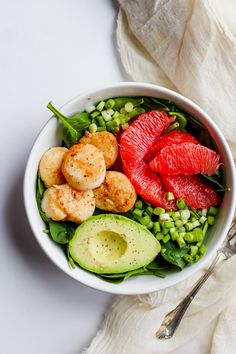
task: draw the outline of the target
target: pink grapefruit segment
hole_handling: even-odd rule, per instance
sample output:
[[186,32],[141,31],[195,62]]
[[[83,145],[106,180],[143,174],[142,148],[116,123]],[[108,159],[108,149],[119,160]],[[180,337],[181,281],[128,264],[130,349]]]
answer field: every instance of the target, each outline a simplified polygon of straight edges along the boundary
[[173,175],[178,175],[205,174],[210,176],[215,174],[219,166],[220,155],[214,151],[204,146],[200,145],[190,142],[184,142],[186,143],[176,144],[163,148],[157,155],[149,164],[150,168],[154,171],[162,174]]
[[181,132],[176,130],[171,131],[171,132],[161,135],[156,142],[150,149],[147,155],[146,156],[146,160],[149,161],[153,159],[164,147],[173,145],[174,144],[178,144],[186,142],[191,142],[196,144],[200,144],[199,143],[196,138],[189,133],[185,132]]
[[176,205],[174,200],[170,201],[167,200],[167,191],[163,185],[158,175],[152,171],[149,167],[145,162],[141,162],[140,164],[135,167],[130,176],[131,183],[132,183],[137,193],[145,200],[150,203],[154,206],[163,208],[166,210],[176,210]]
[[120,142],[120,152],[123,165],[128,177],[134,168],[139,162],[144,160],[144,158],[148,151],[151,147],[156,141],[160,135],[165,129],[175,118],[170,118],[166,112],[161,111],[157,110],[154,110],[149,112],[141,114],[130,126],[126,131],[122,134]]
[[174,201],[170,202],[167,200],[166,191],[162,184],[158,175],[152,171],[148,165],[144,160],[145,156],[154,143],[156,142],[160,135],[169,125],[176,118],[172,117],[170,118],[164,111],[154,110],[139,116],[121,136],[120,145],[120,152],[123,168],[125,173],[130,180],[139,195],[145,200],[156,206],[160,206],[168,210],[176,208]]
[[180,198],[184,200],[186,204],[193,208],[199,209],[200,208],[207,208],[211,206],[219,205],[221,201],[220,195],[216,193],[211,186],[201,181],[200,177],[191,175],[192,176],[176,176],[160,175],[161,180],[167,190],[168,190],[174,194],[176,198]]

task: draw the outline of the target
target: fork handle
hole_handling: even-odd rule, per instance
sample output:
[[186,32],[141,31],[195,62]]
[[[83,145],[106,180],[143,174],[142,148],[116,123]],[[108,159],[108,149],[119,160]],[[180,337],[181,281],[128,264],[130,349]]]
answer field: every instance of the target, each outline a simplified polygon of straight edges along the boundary
[[166,315],[159,329],[156,333],[156,337],[159,339],[168,339],[172,337],[180,322],[187,309],[197,293],[202,286],[209,277],[214,271],[216,266],[228,257],[222,250],[219,250],[214,260],[211,265],[208,269],[201,277],[196,283],[192,289],[185,298],[181,301],[177,307]]

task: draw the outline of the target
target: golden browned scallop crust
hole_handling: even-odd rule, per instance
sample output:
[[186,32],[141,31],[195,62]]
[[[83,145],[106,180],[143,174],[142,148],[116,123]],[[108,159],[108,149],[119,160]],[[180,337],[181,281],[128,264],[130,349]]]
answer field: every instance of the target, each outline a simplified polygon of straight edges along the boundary
[[91,144],[97,147],[102,153],[104,157],[106,165],[107,170],[108,169],[113,165],[116,160],[118,156],[118,145],[116,137],[111,133],[107,131],[98,132],[92,133],[88,133],[90,132],[86,131],[84,136],[81,138],[79,142],[83,144]]
[[72,146],[65,155],[62,165],[62,172],[65,177],[68,184],[72,187],[78,190],[86,190],[93,189],[99,186],[103,181],[105,177],[106,167],[104,158],[101,152],[98,148],[93,145],[89,144],[83,144],[79,143]]
[[104,181],[98,188],[94,189],[94,193],[96,205],[97,208],[104,210],[115,212],[126,212],[133,207],[136,200],[136,194],[135,190],[133,186],[127,177],[122,173],[114,171],[106,171],[106,176]]
[[62,173],[61,170],[61,165],[66,152],[68,151],[68,149],[64,147],[53,147],[44,153],[39,163],[39,173],[40,177],[44,183],[47,188],[52,186],[55,185],[59,185],[65,183],[65,178]]
[[79,191],[72,188],[67,184],[61,185],[56,185],[47,189],[44,193],[41,206],[46,215],[53,220],[57,221],[68,220],[79,224],[86,220],[89,217],[93,215],[95,208],[95,200],[94,195],[92,190],[84,191]]

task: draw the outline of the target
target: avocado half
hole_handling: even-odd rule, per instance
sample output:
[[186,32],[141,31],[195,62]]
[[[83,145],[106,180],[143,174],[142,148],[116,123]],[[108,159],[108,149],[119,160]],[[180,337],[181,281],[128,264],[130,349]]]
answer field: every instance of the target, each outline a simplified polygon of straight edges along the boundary
[[147,228],[140,224],[123,216],[112,214],[102,214],[97,216],[92,216],[78,227],[73,238],[69,243],[69,251],[72,257],[81,267],[94,273],[103,274],[120,273],[130,271],[148,265],[157,255],[160,251],[161,247],[159,242]]

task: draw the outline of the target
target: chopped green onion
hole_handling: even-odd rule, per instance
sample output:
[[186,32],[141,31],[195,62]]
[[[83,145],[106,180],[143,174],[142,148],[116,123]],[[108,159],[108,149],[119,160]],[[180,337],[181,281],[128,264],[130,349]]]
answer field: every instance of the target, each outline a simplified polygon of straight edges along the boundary
[[218,208],[211,206],[209,209],[208,213],[210,214],[208,215],[216,216],[218,212]]
[[204,216],[201,216],[199,220],[200,223],[203,224],[204,224],[204,222],[208,219]]
[[173,212],[172,215],[173,220],[176,221],[179,219],[180,219],[180,212],[176,211],[178,212]]
[[174,227],[175,225],[176,224],[172,221],[164,221],[163,223],[163,227],[166,228],[168,228],[169,229]]
[[142,216],[142,210],[135,208],[132,213],[135,219],[140,220]]
[[118,126],[116,127],[114,127],[113,132],[115,133],[119,133],[120,129],[120,127]]
[[156,207],[153,212],[155,214],[153,215],[158,215],[159,216],[164,213],[165,213],[165,209],[164,209],[160,207]]
[[207,208],[203,208],[201,212],[202,217],[203,216],[207,216],[208,209]]
[[121,124],[121,128],[124,130],[128,129],[129,128],[129,124],[127,123],[123,123],[125,124]]
[[206,250],[206,248],[207,248],[205,244],[202,244],[199,249],[200,256],[203,256],[205,254]]
[[100,126],[98,127],[97,128],[97,132],[106,131],[106,126]]
[[177,239],[176,238],[178,244],[180,248],[184,247],[186,244],[183,238],[179,236]]
[[137,200],[135,204],[135,208],[142,209],[143,205],[142,200]]
[[112,99],[108,99],[105,104],[106,108],[108,109],[112,109],[114,107],[115,103],[116,102]]
[[158,239],[156,240],[160,240],[159,241],[163,239],[164,235],[163,234],[159,232],[160,233],[158,233],[154,236]]
[[[184,225],[182,220],[176,220],[175,223],[176,227],[178,227],[178,228],[183,226]],[[173,218],[174,220],[174,215]]]
[[116,119],[113,119],[113,123],[115,127],[119,127],[120,123],[120,121],[117,117]]
[[204,237],[208,229],[208,225],[209,227],[207,220],[204,225],[202,230],[203,234],[203,238]]
[[198,251],[198,247],[193,245],[191,245],[190,248],[190,254],[193,258],[197,253]]
[[185,208],[186,204],[184,201],[185,200],[179,199],[177,199],[176,202],[177,208],[180,209],[180,210]]
[[146,213],[151,216],[153,213],[153,208],[150,206],[149,205],[146,209]]
[[100,116],[100,112],[96,110],[97,111],[95,111],[90,114],[92,118],[96,118],[99,114]]
[[187,253],[184,257],[184,260],[189,263],[194,263],[192,256],[188,254]]
[[112,131],[114,128],[113,123],[114,122],[110,121],[106,123],[106,127],[108,131]]
[[162,232],[164,236],[165,235],[169,233],[169,229],[167,228],[162,228]]
[[194,241],[194,237],[193,233],[189,232],[187,232],[186,234],[185,232],[184,239],[188,242],[196,242]]
[[157,221],[158,222],[154,222],[153,225],[153,230],[154,234],[155,234],[161,231],[160,223]]
[[93,123],[89,125],[89,129],[90,133],[95,133],[97,130],[97,125],[94,123]]
[[190,217],[190,211],[188,210],[181,210],[181,212],[180,212],[182,220],[188,220]]
[[124,107],[125,111],[129,113],[130,112],[132,111],[134,107],[132,103],[131,102],[127,102]]
[[113,116],[114,112],[115,111],[111,109],[107,109],[107,113],[111,115],[109,116]]
[[188,243],[194,242],[198,242],[202,240],[203,238],[203,234],[201,229],[196,229],[191,232],[187,232],[184,237],[185,241],[190,242]]
[[185,225],[186,230],[189,231],[190,231],[194,228],[193,223],[189,222],[188,221]]
[[120,110],[121,115],[122,114],[126,114],[127,112],[123,106]]
[[102,127],[106,126],[105,122],[102,116],[98,115],[100,116],[96,116],[98,117],[96,118],[99,126],[101,127],[102,125]]
[[106,111],[102,111],[101,113],[103,118],[106,122],[110,121],[112,118],[110,114]]
[[168,234],[164,236],[162,240],[164,242],[162,243],[167,243],[170,239],[171,238],[169,234]]
[[121,125],[122,124],[126,124],[127,122],[127,117],[125,115],[121,114],[120,114],[115,118],[114,116],[113,119],[119,119]]
[[185,236],[186,232],[184,230],[183,232],[179,232],[179,237],[183,238]]
[[84,110],[88,113],[91,113],[92,112],[97,108],[93,105],[91,105],[89,106]]
[[175,232],[171,233],[171,237],[173,241],[177,240],[178,237],[179,239],[179,234],[176,230]]
[[167,200],[170,201],[175,199],[175,198],[172,192],[167,192]]
[[150,223],[151,219],[149,215],[144,215],[146,216],[142,217],[140,221],[142,225],[146,225],[145,226]]
[[112,116],[113,119],[115,119],[119,117],[120,115],[121,114],[117,111],[115,111],[115,112]]
[[177,122],[176,122],[171,125],[166,129],[165,129],[164,133],[168,133],[173,130],[179,127],[179,123]]
[[186,230],[184,226],[181,227],[178,227],[177,230],[179,233],[184,232],[185,234]]
[[161,221],[166,221],[171,220],[171,218],[169,214],[167,213],[162,213],[164,214],[160,214],[159,219]]
[[98,105],[96,107],[97,110],[101,112],[103,109],[105,105],[105,102],[104,101],[100,101]]
[[198,227],[200,224],[201,223],[197,220],[192,223],[193,227],[194,228]]
[[207,217],[207,220],[208,224],[212,226],[213,224],[214,226],[215,221],[215,217],[210,215],[210,216]]
[[149,223],[145,225],[148,229],[152,229],[153,227],[153,223],[151,219]]

